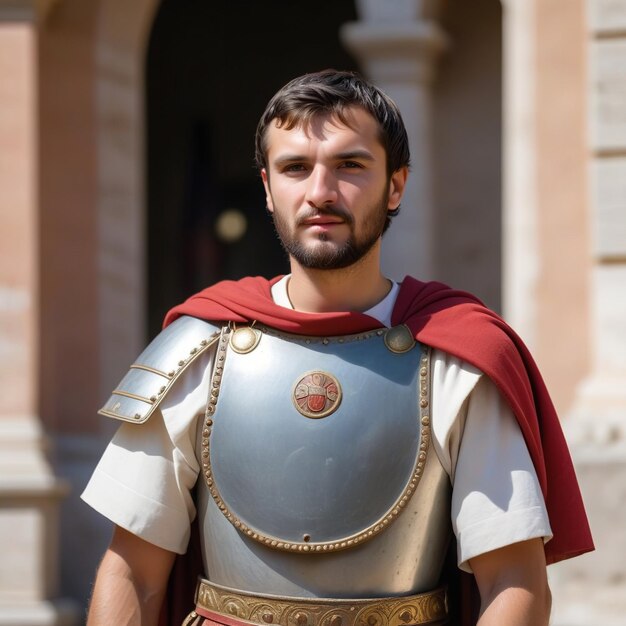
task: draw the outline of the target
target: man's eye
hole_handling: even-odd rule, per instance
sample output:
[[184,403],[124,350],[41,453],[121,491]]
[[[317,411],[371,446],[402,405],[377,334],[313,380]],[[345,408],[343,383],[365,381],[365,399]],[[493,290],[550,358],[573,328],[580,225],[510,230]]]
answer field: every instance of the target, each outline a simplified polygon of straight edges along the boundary
[[360,163],[352,161],[346,161],[341,164],[341,167],[349,169],[360,169],[363,167]]
[[294,163],[288,165],[284,167],[282,171],[285,172],[300,172],[305,170],[305,168],[303,164],[299,163]]

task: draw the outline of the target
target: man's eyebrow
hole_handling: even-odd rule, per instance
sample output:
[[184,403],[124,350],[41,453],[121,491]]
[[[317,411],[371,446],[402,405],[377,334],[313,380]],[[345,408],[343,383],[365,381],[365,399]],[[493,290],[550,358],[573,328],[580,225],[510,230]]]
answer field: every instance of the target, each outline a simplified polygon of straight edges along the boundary
[[[357,160],[374,161],[375,159],[372,153],[364,149],[356,149],[338,153],[332,156],[333,159],[338,160]],[[279,156],[272,163],[277,167],[290,163],[299,162],[306,162],[309,158],[304,155],[287,153]]]
[[273,160],[273,164],[278,167],[290,163],[306,161],[307,157],[303,155],[293,154],[284,154],[279,156]]
[[364,150],[353,150],[336,154],[334,157],[338,160],[349,160],[353,159],[358,160],[374,161],[375,157],[369,151],[362,149]]

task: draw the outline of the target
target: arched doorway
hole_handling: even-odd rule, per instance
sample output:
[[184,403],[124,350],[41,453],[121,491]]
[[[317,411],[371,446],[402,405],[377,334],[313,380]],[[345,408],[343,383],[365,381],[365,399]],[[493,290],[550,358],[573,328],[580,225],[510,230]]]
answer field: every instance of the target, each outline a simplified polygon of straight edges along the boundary
[[164,313],[172,306],[207,285],[221,279],[235,279],[248,274],[273,275],[287,270],[286,258],[277,242],[265,206],[264,193],[254,165],[253,139],[256,124],[270,96],[293,76],[327,67],[359,69],[338,41],[339,24],[356,19],[354,1],[335,2],[324,11],[311,11],[308,6],[283,0],[255,3],[237,1],[226,3],[181,3],[174,0],[163,0],[156,16],[149,43],[146,63],[148,274],[148,329],[151,336],[159,329]]

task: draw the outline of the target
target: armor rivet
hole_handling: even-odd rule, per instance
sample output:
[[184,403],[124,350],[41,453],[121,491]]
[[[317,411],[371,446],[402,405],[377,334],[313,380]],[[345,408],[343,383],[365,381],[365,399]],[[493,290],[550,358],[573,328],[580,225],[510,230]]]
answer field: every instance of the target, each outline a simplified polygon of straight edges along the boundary
[[305,542],[309,542],[311,538],[312,537],[308,534],[304,534],[303,537],[303,541]]
[[420,461],[425,461],[426,457],[426,454],[423,452],[421,452],[418,457]]
[[384,334],[384,330],[381,329],[377,331],[377,335],[380,336],[382,336]]
[[159,394],[161,394],[165,391],[166,387],[164,386],[162,386],[159,390]]
[[394,515],[398,515],[399,513],[399,508],[397,507],[395,508],[394,508],[392,512]]
[[402,622],[407,623],[408,623],[413,620],[412,619],[412,615],[410,611],[409,610],[405,610],[400,613],[399,618]]
[[210,433],[209,429],[205,428],[202,433],[204,437],[208,437]]
[[327,338],[324,338],[322,341],[323,344],[326,345],[330,342],[329,341]]
[[202,455],[204,458],[208,458],[209,454],[208,455],[208,451],[204,450],[202,454]]
[[430,422],[429,418],[430,417],[426,415],[424,416],[423,416],[421,421],[424,426],[428,426]]
[[248,529],[246,534],[249,536],[252,536],[253,535],[253,531],[249,529]]
[[176,371],[171,370],[173,371],[168,372],[168,377],[170,377],[170,378],[174,376],[175,372]]
[[368,617],[367,622],[369,625],[370,626],[374,626],[376,625],[378,620],[377,619],[375,616],[372,615]]
[[213,420],[211,419],[207,419],[206,423],[208,426],[212,426],[213,424]]
[[199,349],[195,347],[190,351],[190,355],[194,355],[198,350]]
[[240,528],[241,526],[241,522],[238,520],[234,522],[234,524],[236,528]]
[[264,613],[262,616],[263,621],[269,624],[271,624],[273,621],[273,615],[270,613]]
[[426,367],[422,367],[420,370],[420,374],[423,378],[424,377],[427,375],[427,369]]
[[342,626],[342,620],[341,616],[337,615],[335,615],[331,617],[330,622],[330,626]]
[[178,363],[178,365],[182,367],[185,363],[185,361],[184,360],[180,360]]
[[296,612],[295,618],[296,622],[301,626],[303,626],[307,624],[308,620],[306,614],[302,612],[298,612],[297,614]]
[[154,403],[156,400],[156,395],[155,397],[154,395],[150,397],[150,401]]
[[428,405],[428,401],[426,399],[422,399],[420,402],[420,406],[423,408],[426,408]]
[[[213,485],[213,479],[208,477],[207,478],[207,483],[209,486]],[[210,477],[210,472],[209,475]]]
[[204,347],[205,346],[209,343],[208,342],[207,340],[202,340],[200,343],[200,345]]
[[310,551],[310,546],[308,545],[306,545],[302,547],[302,550],[306,552]]
[[139,414],[135,414],[134,417],[134,419],[141,419],[141,415]]

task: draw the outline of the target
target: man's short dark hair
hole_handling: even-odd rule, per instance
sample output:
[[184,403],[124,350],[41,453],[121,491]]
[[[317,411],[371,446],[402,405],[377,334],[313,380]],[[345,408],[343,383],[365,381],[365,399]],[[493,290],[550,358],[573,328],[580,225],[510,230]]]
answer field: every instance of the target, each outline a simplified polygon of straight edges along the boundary
[[402,167],[409,165],[410,155],[407,134],[401,115],[395,103],[379,89],[355,73],[329,69],[314,73],[306,74],[290,81],[274,95],[268,104],[257,126],[255,142],[257,166],[262,169],[267,167],[267,148],[266,139],[268,126],[276,119],[279,127],[289,130],[302,124],[306,125],[314,118],[320,115],[334,115],[345,125],[351,126],[346,114],[347,107],[357,106],[363,108],[379,123],[379,139],[386,153],[388,176]]

